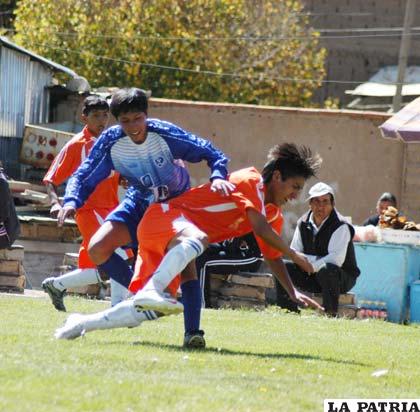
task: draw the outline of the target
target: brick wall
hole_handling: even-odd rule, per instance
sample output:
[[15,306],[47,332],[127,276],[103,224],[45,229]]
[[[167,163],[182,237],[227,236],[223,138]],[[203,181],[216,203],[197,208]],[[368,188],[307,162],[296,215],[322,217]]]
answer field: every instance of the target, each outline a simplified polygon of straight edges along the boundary
[[[381,68],[388,65],[397,65],[400,42],[400,37],[372,37],[368,38],[327,39],[321,41],[321,45],[328,50],[328,56],[326,62],[327,80],[337,80],[356,81],[362,83],[366,81]],[[313,27],[319,29],[379,28],[403,27],[406,0],[302,0],[306,11],[313,14],[310,20]],[[339,97],[342,104],[348,103],[354,98],[344,94],[346,89],[353,89],[356,85],[329,83],[323,86],[316,94],[316,101],[321,102],[328,96]],[[413,37],[410,50],[408,65],[420,65],[420,37]],[[420,5],[417,4],[413,27],[420,26]],[[326,33],[322,35],[350,35],[355,36],[370,33],[347,33]]]

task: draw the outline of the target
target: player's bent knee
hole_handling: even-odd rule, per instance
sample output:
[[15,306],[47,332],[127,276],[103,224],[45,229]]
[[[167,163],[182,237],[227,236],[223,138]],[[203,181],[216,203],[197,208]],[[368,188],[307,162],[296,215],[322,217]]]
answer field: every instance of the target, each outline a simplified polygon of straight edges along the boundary
[[97,237],[94,236],[89,243],[88,248],[88,253],[92,260],[96,264],[100,264],[106,261],[112,254],[118,246],[114,244],[114,242],[108,237],[97,236]]
[[93,244],[89,243],[88,249],[88,253],[92,261],[96,264],[101,264],[105,262],[112,255],[113,251],[114,250],[106,250],[102,248],[100,243],[95,243]]
[[131,239],[128,229],[123,223],[106,221],[90,240],[88,247],[88,251],[89,255],[95,264],[100,264],[106,261],[118,247],[123,246],[129,243]]

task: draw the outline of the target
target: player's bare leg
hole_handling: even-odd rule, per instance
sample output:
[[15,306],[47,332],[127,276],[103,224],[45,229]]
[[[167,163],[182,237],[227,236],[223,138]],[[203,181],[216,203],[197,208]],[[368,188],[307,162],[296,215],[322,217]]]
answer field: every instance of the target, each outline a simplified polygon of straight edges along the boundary
[[133,273],[131,268],[126,261],[127,257],[121,247],[131,242],[131,237],[127,227],[123,222],[105,221],[98,231],[92,237],[88,247],[89,256],[102,272],[105,272],[111,279],[111,300],[113,305],[125,299],[128,295],[128,286],[131,280]]

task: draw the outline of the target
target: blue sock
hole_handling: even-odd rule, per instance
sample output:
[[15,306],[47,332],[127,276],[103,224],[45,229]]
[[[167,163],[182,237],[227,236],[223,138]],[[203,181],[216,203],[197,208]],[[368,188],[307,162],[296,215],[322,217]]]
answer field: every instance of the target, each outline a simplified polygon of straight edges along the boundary
[[186,282],[181,285],[182,295],[182,302],[184,306],[184,324],[185,332],[192,332],[200,330],[201,304],[201,293],[199,280],[192,280]]
[[102,270],[111,278],[125,287],[128,288],[129,284],[130,284],[133,273],[132,269],[122,257],[115,253],[114,252],[107,261],[102,264],[98,265],[98,268]]

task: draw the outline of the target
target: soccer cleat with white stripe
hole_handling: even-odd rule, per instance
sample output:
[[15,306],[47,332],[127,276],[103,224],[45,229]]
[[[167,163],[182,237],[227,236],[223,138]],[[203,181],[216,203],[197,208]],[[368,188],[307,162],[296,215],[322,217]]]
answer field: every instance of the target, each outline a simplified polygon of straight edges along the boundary
[[164,293],[160,293],[156,290],[141,290],[133,298],[136,309],[147,310],[151,310],[159,312],[165,315],[177,314],[183,312],[184,308],[183,304],[168,294]]
[[64,325],[60,328],[56,329],[55,333],[54,335],[56,339],[63,339],[72,340],[84,335],[85,333],[83,322],[83,315],[79,314],[71,314],[67,319]]

